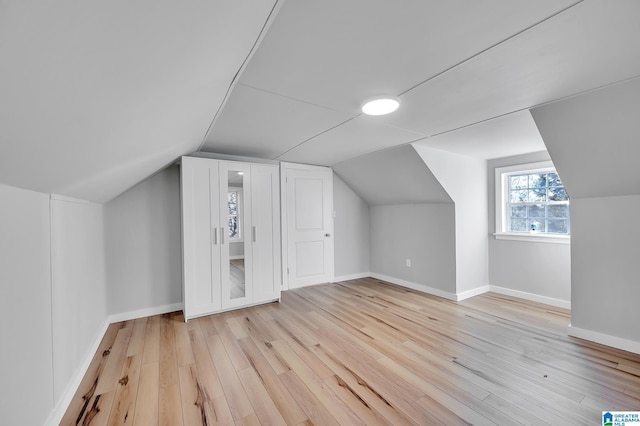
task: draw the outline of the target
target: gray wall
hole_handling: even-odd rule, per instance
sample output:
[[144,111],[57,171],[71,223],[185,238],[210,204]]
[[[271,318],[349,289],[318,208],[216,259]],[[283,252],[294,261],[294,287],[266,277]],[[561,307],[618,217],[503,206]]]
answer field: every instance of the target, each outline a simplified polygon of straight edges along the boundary
[[[370,206],[370,248],[371,272],[399,279],[451,293],[456,294],[454,203],[430,203],[430,204]],[[407,268],[404,261],[411,258],[412,266]]]
[[370,244],[369,231],[370,227],[369,216],[369,206],[347,185],[335,173],[333,177],[334,191],[334,210],[336,214],[334,221],[334,242],[335,264],[335,275],[337,279],[351,275],[368,273],[370,269],[369,248]]
[[640,174],[638,170],[640,122],[640,78],[534,109],[532,113],[550,154],[571,198],[572,242],[572,327],[602,333],[640,343],[640,311],[637,307],[640,294],[639,254],[640,228],[638,221],[638,209],[640,205]]
[[407,145],[358,157],[332,166],[334,172],[369,205],[419,204],[426,203],[446,203],[451,201],[450,197],[411,145]]
[[56,400],[60,398],[84,361],[94,355],[89,352],[93,344],[97,339],[107,319],[107,305],[104,245],[103,206],[82,201],[54,199],[51,202],[51,212],[52,258],[51,267],[52,275],[53,321],[52,328],[53,338],[54,396]]
[[179,170],[178,166],[172,166],[149,178],[111,201],[105,205],[105,224],[108,294],[107,293],[109,314],[115,314],[168,305],[182,302],[181,232]]
[[15,188],[0,184],[0,198],[2,205],[0,210],[0,335],[3,339],[0,369],[3,385],[0,389],[0,423],[8,425],[43,425],[53,407],[53,384],[51,322],[50,232],[48,195]]
[[[369,251],[369,272],[413,284],[426,286],[455,294],[455,252],[454,209],[449,196],[412,146],[402,146],[352,159],[333,166],[336,178],[334,200],[339,204],[336,208],[336,275],[366,272],[367,260],[363,251],[366,246]],[[368,205],[369,229],[354,228],[359,222],[362,227],[367,215],[364,205]],[[412,266],[408,268],[404,265],[407,258],[412,259]],[[340,205],[347,206],[345,218]]]
[[640,223],[637,216],[640,209],[640,196],[624,196],[620,197],[598,197],[571,200],[572,252],[572,262],[578,266],[572,269],[573,282],[572,301],[572,326],[607,334],[635,341],[640,343],[640,311],[637,306],[640,299]]
[[456,293],[463,293],[470,290],[486,288],[489,283],[488,270],[487,215],[487,188],[485,184],[487,172],[485,160],[460,155],[438,149],[434,149],[416,142],[413,146],[455,204]]
[[[502,158],[488,161],[487,168],[489,247],[489,281],[491,285],[517,291],[555,299],[568,303],[571,299],[571,246],[567,244],[545,243],[525,241],[497,240],[492,234],[496,232],[495,225],[495,168],[542,161],[547,161],[551,158],[547,152],[540,152],[531,154]],[[573,213],[573,204],[570,209]]]
[[43,425],[68,388],[83,362],[94,354],[89,353],[107,319],[102,206],[75,200],[52,198],[48,195],[0,185],[0,198],[4,206],[0,211],[0,294],[0,334],[5,342],[0,367],[0,375],[6,385],[0,392],[0,424]]

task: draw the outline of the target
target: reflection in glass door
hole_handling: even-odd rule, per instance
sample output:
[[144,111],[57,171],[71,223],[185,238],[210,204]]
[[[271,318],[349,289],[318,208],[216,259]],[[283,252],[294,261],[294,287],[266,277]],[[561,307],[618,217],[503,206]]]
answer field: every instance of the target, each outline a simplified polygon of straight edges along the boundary
[[230,170],[228,173],[228,189],[227,193],[228,219],[229,259],[230,299],[244,298],[246,294],[244,247],[243,235],[244,233],[243,214],[243,189],[244,173],[241,171]]

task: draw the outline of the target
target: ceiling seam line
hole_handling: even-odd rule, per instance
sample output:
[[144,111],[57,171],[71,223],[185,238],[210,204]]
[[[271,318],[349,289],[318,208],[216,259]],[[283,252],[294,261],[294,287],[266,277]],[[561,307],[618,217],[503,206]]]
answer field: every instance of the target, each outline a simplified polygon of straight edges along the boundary
[[[640,75],[636,75],[622,80],[606,84],[593,88],[568,95],[549,101],[540,103],[527,107],[520,108],[515,110],[500,114],[484,119],[471,123],[430,135],[423,139],[431,138],[443,135],[480,124],[496,119],[502,118],[506,116],[544,106],[590,93],[609,87],[625,83],[636,79],[640,79]],[[409,143],[413,143],[422,140],[421,138]]]
[[327,110],[329,111],[351,115],[352,113],[346,111],[342,111],[322,105],[300,99],[279,93],[272,91],[260,88],[249,84],[243,83],[236,83],[239,85],[246,87],[268,94],[280,97],[309,105]]
[[418,83],[398,94],[398,96],[402,96],[411,91],[421,86],[466,63],[491,50],[515,38],[516,38],[538,26],[552,19],[584,2],[586,0],[579,0],[579,1],[531,25],[500,41],[484,49],[461,61],[430,77],[425,80]]
[[272,160],[277,160],[281,157],[293,150],[308,142],[317,137],[322,135],[347,123],[361,115],[359,114],[346,120],[319,133],[315,135],[310,137],[303,141],[288,149],[282,153],[270,159]]
[[267,27],[270,22],[275,10],[280,2],[280,0],[276,0],[273,5],[265,21],[249,51],[238,69],[234,75],[226,91],[222,102],[217,109],[197,150],[200,151],[206,143],[207,138],[212,130],[217,119],[224,106],[228,100],[231,92],[237,83],[238,78],[241,72],[245,67],[263,36]]

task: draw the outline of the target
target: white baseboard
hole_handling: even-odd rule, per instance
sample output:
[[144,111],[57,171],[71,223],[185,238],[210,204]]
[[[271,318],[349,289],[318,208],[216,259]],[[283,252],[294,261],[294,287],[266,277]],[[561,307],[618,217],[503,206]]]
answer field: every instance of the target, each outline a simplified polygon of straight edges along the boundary
[[486,293],[490,291],[490,286],[488,285],[484,285],[473,289],[462,292],[456,294],[457,299],[455,300],[460,301],[461,301],[478,295]]
[[371,273],[370,276],[373,278],[385,281],[421,292],[440,297],[450,300],[457,301],[457,295],[453,293],[448,292],[420,284],[389,276],[379,274],[375,273]]
[[174,303],[176,304],[161,305],[163,306],[142,309],[134,311],[126,312],[117,314],[113,314],[108,317],[108,322],[112,323],[131,320],[150,316],[163,314],[171,312],[178,311],[183,309],[183,303]]
[[333,283],[334,282],[339,282],[353,280],[371,277],[371,273],[369,272],[362,272],[364,273],[359,273],[346,275],[338,276],[334,277]]
[[370,273],[371,277],[422,292],[428,294],[454,301],[461,301],[474,296],[485,293],[489,291],[490,286],[486,285],[459,293],[453,293],[416,283],[397,278],[375,273]]
[[638,354],[640,354],[640,342],[630,340],[602,333],[573,326],[570,324],[567,331],[568,335],[582,339],[594,342],[615,348]]
[[53,410],[48,417],[45,426],[54,426],[59,425],[65,413],[82,381],[105,334],[110,324],[118,322],[131,320],[144,317],[162,314],[184,309],[182,303],[176,303],[167,305],[111,315],[106,319],[103,325],[97,334],[82,363],[78,368],[59,399],[55,405]]
[[491,292],[493,292],[510,296],[532,301],[549,305],[567,309],[571,309],[571,302],[560,299],[544,296],[512,289],[496,286],[490,285],[489,287]]
[[82,363],[77,369],[47,419],[45,425],[50,426],[48,425],[54,426],[59,425],[65,413],[82,381],[105,334],[110,323],[107,319],[95,337],[93,342],[87,352]]

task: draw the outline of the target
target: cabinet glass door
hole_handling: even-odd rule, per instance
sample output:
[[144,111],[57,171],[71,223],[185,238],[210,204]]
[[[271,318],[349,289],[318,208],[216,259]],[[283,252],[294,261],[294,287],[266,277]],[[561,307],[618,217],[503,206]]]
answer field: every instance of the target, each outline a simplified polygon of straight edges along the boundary
[[223,308],[240,306],[251,302],[251,241],[252,235],[249,179],[250,169],[249,164],[221,162],[220,169],[220,214],[221,234],[223,234],[221,263],[222,271],[222,302]]

